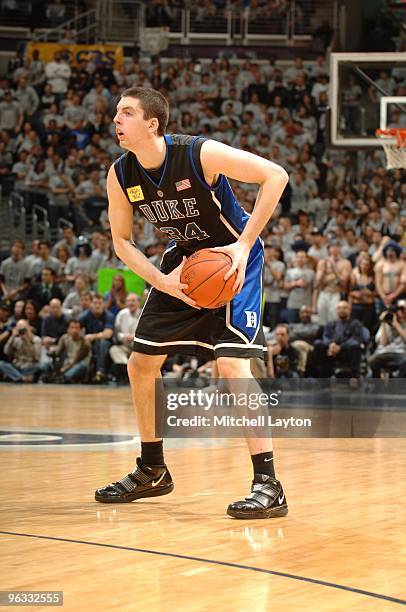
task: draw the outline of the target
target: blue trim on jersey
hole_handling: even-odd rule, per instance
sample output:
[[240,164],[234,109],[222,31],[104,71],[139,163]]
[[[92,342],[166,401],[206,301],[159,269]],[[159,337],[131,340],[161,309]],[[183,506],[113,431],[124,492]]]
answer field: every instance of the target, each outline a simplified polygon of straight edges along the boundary
[[168,157],[168,144],[172,144],[172,140],[170,136],[164,135],[165,145],[166,143],[166,149],[164,167],[158,184],[156,183],[143,167],[139,162],[136,156],[135,157],[137,163],[141,171],[143,172],[147,179],[149,179],[156,188],[159,189],[165,175],[167,165]]
[[120,173],[121,181],[119,179],[119,181],[124,192],[125,192],[124,172],[123,171],[123,162],[126,154],[122,154],[114,164],[118,164],[119,169]]
[[[261,243],[257,240],[250,252],[247,265],[245,278],[243,286],[239,294],[234,297],[231,302],[230,321],[231,325],[243,333],[246,338],[251,342],[255,337],[261,322],[262,288],[262,273],[264,258],[263,249]],[[252,328],[252,316],[256,319],[256,325]]]
[[167,144],[172,145],[173,143],[173,142],[172,138],[170,134],[168,134],[164,135],[164,137],[165,139]]
[[219,184],[214,190],[215,194],[221,205],[221,213],[228,222],[233,226],[235,230],[241,233],[249,219],[249,215],[244,210],[235,197],[226,177],[222,175],[222,179]]
[[220,174],[216,183],[214,186],[210,186],[206,181],[203,181],[197,170],[194,162],[193,153],[193,149],[195,142],[202,136],[197,136],[193,138],[193,139],[189,147],[189,154],[190,160],[194,174],[201,184],[202,186],[211,191],[215,190],[220,184],[223,177],[224,176]]

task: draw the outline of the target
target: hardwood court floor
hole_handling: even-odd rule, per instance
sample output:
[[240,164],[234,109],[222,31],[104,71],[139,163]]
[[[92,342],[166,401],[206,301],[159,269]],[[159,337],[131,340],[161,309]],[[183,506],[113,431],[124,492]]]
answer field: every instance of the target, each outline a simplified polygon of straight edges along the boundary
[[122,477],[134,464],[137,446],[133,443],[100,447],[75,445],[72,435],[68,446],[43,447],[40,438],[34,448],[24,448],[25,433],[48,436],[55,432],[136,432],[127,389],[76,387],[0,385],[1,430],[12,432],[9,440],[22,443],[8,450],[1,448],[1,567],[0,590],[64,590],[64,610],[142,611],[149,610],[293,611],[396,610],[405,598],[404,562],[401,557],[405,542],[404,504],[405,444],[400,439],[275,439],[277,473],[283,481],[289,504],[289,516],[265,521],[236,521],[224,515],[227,504],[247,494],[251,473],[249,457],[239,440],[189,441],[187,446],[168,441],[166,457],[175,481],[175,492],[166,497],[122,505],[99,505],[92,500],[95,488]]

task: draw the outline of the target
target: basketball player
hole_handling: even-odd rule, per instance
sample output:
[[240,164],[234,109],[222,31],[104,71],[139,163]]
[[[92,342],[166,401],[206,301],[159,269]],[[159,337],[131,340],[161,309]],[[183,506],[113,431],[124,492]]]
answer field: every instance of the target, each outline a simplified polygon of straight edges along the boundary
[[[123,262],[152,286],[139,320],[128,368],[134,406],[141,438],[141,455],[133,472],[118,481],[96,490],[95,499],[100,502],[130,502],[141,498],[169,494],[175,486],[164,460],[162,440],[155,437],[155,381],[168,354],[180,353],[215,358],[221,379],[251,379],[250,358],[264,357],[264,341],[261,323],[261,279],[263,260],[262,242],[258,237],[274,211],[288,181],[288,175],[280,166],[250,153],[238,150],[212,140],[184,135],[165,135],[169,113],[168,102],[159,92],[148,88],[129,88],[122,93],[114,120],[120,145],[127,150],[110,169],[107,181],[110,221],[115,251]],[[232,258],[233,264],[226,277],[238,272],[234,286],[239,291],[230,304],[215,310],[199,309],[194,301],[183,292],[188,286],[180,283],[180,273],[186,257],[198,249],[219,247]],[[271,440],[250,437],[247,441],[253,464],[254,476],[251,492],[244,500],[230,504],[226,513],[235,518],[268,518],[287,514],[287,502],[281,484],[275,477]],[[138,211],[171,239],[162,259],[161,271],[154,267],[132,242],[133,209]],[[234,179],[260,185],[254,213],[249,217],[236,200],[225,175]]]

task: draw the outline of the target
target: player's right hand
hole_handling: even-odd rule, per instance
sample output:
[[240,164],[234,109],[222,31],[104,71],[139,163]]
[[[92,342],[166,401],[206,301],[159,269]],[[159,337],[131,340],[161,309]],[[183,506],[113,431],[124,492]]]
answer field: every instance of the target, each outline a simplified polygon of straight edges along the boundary
[[192,307],[200,309],[196,302],[185,294],[184,290],[188,288],[188,285],[180,282],[181,271],[187,258],[184,256],[181,263],[167,275],[161,274],[162,277],[159,284],[155,285],[157,289],[174,297],[183,301]]

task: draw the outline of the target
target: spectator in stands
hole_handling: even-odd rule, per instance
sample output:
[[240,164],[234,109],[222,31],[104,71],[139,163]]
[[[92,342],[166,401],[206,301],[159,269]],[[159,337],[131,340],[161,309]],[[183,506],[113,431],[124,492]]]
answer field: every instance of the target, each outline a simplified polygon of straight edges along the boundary
[[0,265],[0,280],[1,300],[13,301],[19,299],[20,296],[26,292],[28,286],[29,274],[27,270],[27,265],[24,259],[24,254],[23,243],[18,240],[13,242],[11,249],[11,256],[3,260]]
[[50,242],[42,240],[38,244],[38,256],[32,259],[32,263],[30,260],[29,269],[29,276],[32,278],[40,274],[44,268],[51,268],[56,275],[58,275],[60,271],[60,262],[56,258],[51,256],[50,251]]
[[322,328],[318,323],[312,322],[311,318],[312,310],[309,306],[303,305],[300,309],[299,314],[300,322],[291,324],[289,326],[289,337],[293,348],[298,352],[298,364],[297,368],[301,375],[305,375],[309,364],[309,356],[312,352],[314,343],[320,336],[322,332]]
[[101,211],[106,208],[107,202],[106,182],[105,179],[100,177],[100,172],[98,168],[92,166],[89,178],[82,182],[76,192],[76,200],[83,203],[86,215],[93,223],[98,223]]
[[66,282],[66,273],[67,263],[70,258],[70,253],[67,246],[61,244],[57,249],[56,253],[56,257],[60,263],[60,272],[57,278],[57,282],[58,282],[63,293],[66,294],[69,290],[70,286],[68,282]]
[[25,186],[25,181],[28,174],[30,170],[31,166],[29,162],[28,154],[26,150],[21,150],[18,154],[18,161],[12,165],[12,172],[15,176],[16,179],[14,185],[14,191],[24,190]]
[[91,283],[95,282],[97,267],[97,260],[91,259],[92,249],[88,240],[84,237],[80,237],[74,249],[74,256],[68,260],[66,271],[66,279],[69,283],[73,283],[77,274],[80,273],[86,273]]
[[5,302],[0,302],[0,360],[6,360],[4,353],[4,347],[12,332],[13,325],[10,319],[11,310],[11,306]]
[[24,304],[23,313],[23,318],[27,320],[34,334],[40,336],[42,324],[42,320],[39,314],[39,310],[38,306],[35,301],[31,299],[27,299]]
[[90,309],[81,314],[79,318],[84,327],[86,340],[92,348],[92,353],[95,361],[96,371],[93,381],[97,383],[102,383],[106,377],[106,361],[112,341],[114,326],[114,317],[110,312],[105,310],[102,296],[95,294],[92,298]]
[[16,100],[18,101],[22,109],[26,116],[30,116],[34,114],[37,110],[39,106],[39,99],[38,95],[36,91],[32,86],[28,84],[28,80],[25,76],[19,79],[19,83],[15,95]]
[[269,245],[265,245],[264,285],[264,293],[265,301],[263,322],[265,326],[269,326],[271,329],[275,329],[276,325],[280,321],[281,299],[280,290],[283,285],[284,276],[286,268],[283,258],[283,253],[280,247]]
[[332,240],[328,246],[329,256],[325,259],[320,260],[317,267],[316,280],[316,287],[318,291],[317,304],[317,312],[320,324],[323,325],[336,319],[336,310],[342,293],[346,294],[348,290],[348,286],[351,272],[351,264],[341,256],[341,248],[338,240]]
[[362,90],[360,86],[356,81],[354,75],[350,74],[348,77],[346,85],[343,89],[342,94],[342,108],[346,126],[345,127],[346,132],[355,134],[359,128],[358,129],[359,117],[359,107],[362,94]]
[[65,107],[64,114],[63,116],[66,127],[70,129],[74,129],[77,124],[83,121],[86,122],[88,118],[88,113],[86,109],[81,104],[81,100],[79,94],[74,94],[71,103]]
[[297,350],[293,348],[290,342],[288,325],[280,324],[276,328],[275,332],[276,338],[276,343],[270,344],[268,346],[268,376],[273,379],[276,375],[279,378],[293,378],[298,377],[298,362],[299,356]]
[[43,63],[40,58],[40,53],[38,49],[34,49],[32,53],[32,57],[29,61],[28,72],[28,79],[29,83],[35,90],[39,94],[41,93],[43,84],[45,80],[45,68]]
[[105,309],[112,313],[115,317],[120,311],[126,307],[126,302],[127,294],[124,277],[120,274],[116,274],[113,279],[112,284],[111,290],[106,294],[105,299]]
[[4,195],[8,195],[10,188],[9,186],[12,179],[12,177],[10,176],[13,163],[13,156],[11,151],[7,150],[6,142],[0,140],[0,188],[4,194]]
[[406,300],[401,300],[398,304],[395,312],[386,310],[380,314],[380,326],[375,338],[377,346],[376,350],[370,358],[369,363],[374,378],[378,378],[381,374],[381,370],[398,371],[398,377],[403,379],[406,378]]
[[12,315],[9,320],[10,326],[14,327],[17,321],[23,318],[24,318],[24,310],[25,304],[24,300],[17,300],[14,304],[14,306],[12,310]]
[[72,226],[65,226],[63,229],[63,238],[57,242],[55,244],[52,249],[52,255],[56,256],[57,251],[60,246],[66,246],[68,250],[70,256],[74,256],[74,249],[78,241],[77,237],[75,235]]
[[49,176],[45,169],[45,160],[42,158],[38,158],[33,167],[30,168],[25,179],[25,187],[23,191],[26,206],[30,211],[35,203],[46,208],[48,203],[48,186]]
[[352,306],[352,317],[359,320],[365,327],[371,331],[375,329],[376,318],[375,307],[375,299],[376,295],[372,261],[368,254],[364,253],[358,256],[357,265],[352,271],[350,278],[350,286],[349,301]]
[[93,295],[93,293],[89,291],[86,290],[81,293],[80,294],[80,309],[78,309],[78,314],[74,316],[78,316],[86,311],[90,309]]
[[312,306],[312,297],[314,278],[315,276],[313,271],[307,267],[308,261],[307,255],[305,251],[298,251],[294,257],[294,263],[293,267],[288,269],[285,276],[284,287],[288,292],[286,315],[288,323],[295,323],[299,322],[299,310],[302,305]]
[[72,290],[68,293],[63,302],[62,306],[63,310],[67,315],[71,315],[74,308],[80,308],[81,304],[80,297],[82,293],[88,291],[89,284],[87,275],[84,273],[79,273],[76,277],[74,281],[74,286]]
[[16,382],[33,382],[37,374],[39,374],[41,368],[40,364],[41,340],[39,336],[35,335],[28,321],[24,319],[18,321],[4,347],[4,353],[10,361],[0,361],[0,372],[4,378]]
[[52,94],[54,94],[58,103],[62,100],[63,96],[67,91],[68,87],[68,83],[71,76],[71,69],[68,63],[63,58],[63,51],[56,51],[54,54],[54,60],[46,64],[45,71],[47,82],[52,87]]
[[57,285],[55,272],[52,268],[46,267],[41,270],[41,282],[34,282],[28,291],[28,298],[34,301],[40,310],[45,306],[49,304],[51,299],[63,300],[64,296],[59,286]]
[[52,174],[49,180],[49,216],[51,227],[56,227],[58,219],[62,216],[66,218],[70,216],[70,208],[75,191],[73,182],[63,173],[59,171],[59,172]]
[[361,359],[362,347],[365,342],[369,338],[359,321],[355,319],[351,319],[351,306],[346,300],[340,300],[336,309],[338,318],[334,321],[327,323],[324,329],[322,339],[315,341],[312,357],[312,369],[315,374],[321,377],[329,377],[338,369],[348,370],[351,378],[358,377]]
[[68,321],[67,317],[63,312],[60,299],[54,298],[49,301],[49,314],[45,316],[42,322],[42,327],[41,331],[42,343],[47,351],[50,347],[58,342],[59,338],[66,332]]
[[59,357],[61,361],[56,368],[56,374],[61,375],[63,383],[81,382],[85,377],[89,368],[90,346],[82,335],[82,323],[75,319],[71,319],[68,324],[67,331],[59,340],[57,346],[51,347],[50,353],[54,360]]
[[317,338],[319,338],[322,331],[322,328],[319,323],[313,322],[311,317],[312,313],[311,307],[306,305],[302,305],[299,311],[299,322],[293,323],[289,325],[289,335],[291,342],[303,341],[312,346]]
[[114,326],[116,344],[110,348],[110,356],[114,364],[119,364],[126,365],[129,357],[132,351],[132,345],[141,310],[138,296],[133,293],[129,293],[126,298],[126,307],[119,312],[116,318]]
[[13,92],[7,89],[4,93],[4,97],[0,104],[0,131],[4,130],[8,133],[10,137],[15,137],[15,135],[19,133],[23,122],[24,112],[19,102],[13,98]]
[[382,310],[387,308],[394,304],[398,298],[402,297],[406,290],[406,265],[405,261],[401,259],[402,249],[397,242],[390,240],[384,246],[382,250],[383,258],[378,261],[375,267],[375,279],[376,289],[381,301],[380,309]]
[[317,228],[313,228],[310,234],[310,241],[311,245],[308,251],[308,256],[313,258],[317,260],[317,262],[328,257],[328,250],[326,244],[325,236],[321,230]]
[[[111,241],[105,233],[97,233],[97,238],[96,247],[92,251],[91,257],[94,262],[94,264],[97,269],[102,268],[107,260],[110,256],[110,251]],[[138,240],[136,240],[137,246],[139,246]]]

